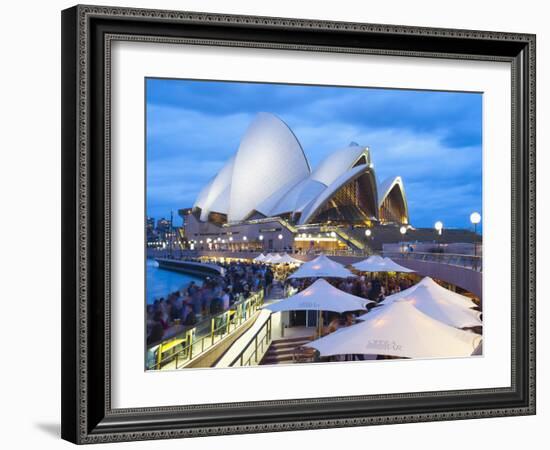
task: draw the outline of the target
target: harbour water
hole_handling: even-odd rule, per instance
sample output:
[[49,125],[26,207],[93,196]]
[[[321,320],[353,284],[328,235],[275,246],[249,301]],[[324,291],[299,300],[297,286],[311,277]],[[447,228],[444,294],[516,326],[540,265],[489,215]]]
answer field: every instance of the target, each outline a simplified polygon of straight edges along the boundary
[[162,297],[166,298],[168,294],[176,290],[180,289],[191,281],[194,281],[201,284],[202,280],[198,277],[178,272],[168,270],[160,269],[157,262],[153,259],[147,259],[146,264],[146,298],[148,304],[152,304],[154,300]]

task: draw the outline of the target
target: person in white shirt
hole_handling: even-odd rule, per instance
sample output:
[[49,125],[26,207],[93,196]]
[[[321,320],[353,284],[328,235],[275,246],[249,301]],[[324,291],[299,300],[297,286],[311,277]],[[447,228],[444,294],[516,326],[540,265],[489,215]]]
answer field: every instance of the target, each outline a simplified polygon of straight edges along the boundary
[[226,289],[224,289],[224,293],[222,297],[223,306],[223,310],[225,311],[229,309],[230,305],[230,300],[229,291],[226,287]]

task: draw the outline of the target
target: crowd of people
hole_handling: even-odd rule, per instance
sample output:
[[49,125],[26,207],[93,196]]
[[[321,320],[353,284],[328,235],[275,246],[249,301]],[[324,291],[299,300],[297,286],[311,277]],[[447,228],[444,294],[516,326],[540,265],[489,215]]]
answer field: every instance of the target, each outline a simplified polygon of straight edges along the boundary
[[[386,280],[376,277],[367,277],[362,275],[358,277],[343,279],[327,279],[327,281],[337,288],[350,294],[377,302],[381,302],[387,296],[395,294],[412,286],[412,282],[408,277],[390,278]],[[303,278],[301,279],[295,279],[291,278],[287,283],[293,289],[294,293],[300,292],[310,286],[316,279]]]
[[273,273],[270,267],[250,263],[233,262],[225,264],[217,264],[225,269],[222,277],[208,277],[200,284],[193,281],[179,290],[170,293],[165,297],[156,299],[153,304],[147,305],[147,343],[152,344],[160,341],[165,337],[167,330],[176,325],[193,326],[205,318],[227,311],[235,302],[249,298],[253,293],[261,291],[267,293],[273,281]]

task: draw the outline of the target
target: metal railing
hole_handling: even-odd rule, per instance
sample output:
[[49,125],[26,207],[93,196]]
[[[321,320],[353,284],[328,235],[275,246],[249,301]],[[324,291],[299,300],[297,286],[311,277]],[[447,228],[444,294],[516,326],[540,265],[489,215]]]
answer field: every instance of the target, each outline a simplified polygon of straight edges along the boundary
[[240,367],[258,365],[271,343],[272,337],[272,325],[271,314],[267,320],[253,337],[249,341],[243,349],[229,365],[231,367]]
[[349,247],[350,242],[358,251],[362,252],[366,249],[366,244],[357,239],[348,233],[344,230],[336,228],[335,230],[334,230],[337,236],[341,238],[348,247]]
[[149,363],[147,368],[159,370],[167,366],[172,369],[177,369],[200,355],[237,329],[262,307],[264,298],[263,291],[258,291],[247,299],[233,304],[229,310],[211,317],[209,328],[204,329],[204,321],[195,327],[184,331],[148,349],[149,352],[154,352],[154,362]]
[[482,257],[478,256],[461,254],[441,253],[437,253],[411,252],[406,251],[402,252],[383,252],[383,255],[391,258],[400,258],[404,260],[414,260],[428,262],[433,262],[466,268],[480,272],[482,271]]
[[224,224],[223,227],[230,227],[238,225],[261,224],[275,222],[277,222],[287,229],[293,233],[297,231],[297,228],[287,220],[283,218],[278,216],[273,217],[240,221],[236,221]]

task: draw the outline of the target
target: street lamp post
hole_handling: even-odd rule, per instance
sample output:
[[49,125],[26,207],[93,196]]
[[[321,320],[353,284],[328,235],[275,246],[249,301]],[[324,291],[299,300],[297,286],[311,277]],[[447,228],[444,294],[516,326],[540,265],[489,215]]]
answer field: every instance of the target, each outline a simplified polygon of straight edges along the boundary
[[438,241],[437,239],[438,245],[438,251],[441,247],[440,236],[441,236],[443,227],[443,223],[441,221],[437,221],[434,225],[434,227],[438,234]]
[[[406,234],[407,230],[407,229],[404,225],[400,227],[400,234],[402,235],[402,239],[404,239],[404,235]],[[404,253],[404,242],[402,242],[402,246],[401,247],[402,253]]]
[[477,212],[473,212],[470,216],[470,220],[471,222],[474,226],[474,235],[475,233],[474,240],[474,257],[477,257],[477,224],[480,223],[481,219],[481,215]]
[[[372,231],[371,230],[367,228],[365,231],[365,235],[367,239],[367,241],[370,241],[372,235]],[[366,246],[365,250],[364,248],[364,253],[367,254],[368,254],[367,249],[371,247],[370,246]]]

